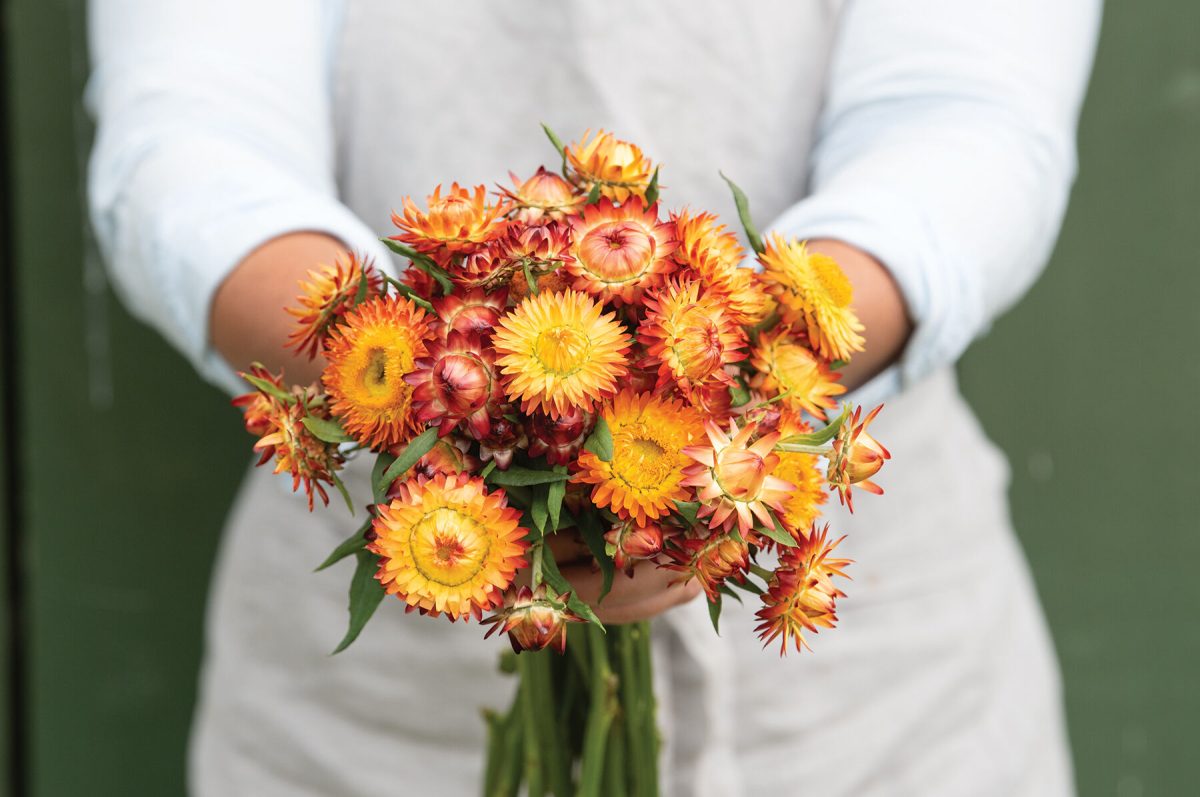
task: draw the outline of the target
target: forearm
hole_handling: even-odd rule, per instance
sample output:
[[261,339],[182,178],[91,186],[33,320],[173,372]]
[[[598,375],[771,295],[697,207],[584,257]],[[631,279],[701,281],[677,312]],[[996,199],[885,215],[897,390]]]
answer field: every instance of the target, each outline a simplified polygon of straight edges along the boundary
[[245,370],[252,362],[260,362],[273,372],[283,369],[288,383],[308,383],[320,377],[324,359],[311,360],[287,346],[288,335],[294,328],[295,319],[284,311],[285,307],[295,305],[298,292],[298,282],[320,263],[331,263],[345,248],[335,237],[315,232],[296,232],[274,238],[251,252],[228,276],[217,290],[211,306],[210,319],[211,343],[234,369]]

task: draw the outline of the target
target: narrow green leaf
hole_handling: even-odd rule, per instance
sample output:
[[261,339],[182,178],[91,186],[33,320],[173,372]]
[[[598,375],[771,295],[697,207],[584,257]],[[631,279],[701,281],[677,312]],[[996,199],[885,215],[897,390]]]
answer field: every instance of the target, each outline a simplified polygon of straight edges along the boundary
[[378,567],[378,556],[362,549],[356,553],[358,564],[350,585],[349,596],[349,626],[345,636],[333,652],[335,654],[342,652],[356,640],[365,625],[377,609],[385,594],[382,584],[374,577]]
[[390,238],[385,238],[380,239],[389,249],[409,259],[413,265],[428,274],[437,281],[445,296],[453,292],[453,284],[447,272],[430,258],[403,244]]
[[355,513],[353,501],[343,481],[336,473],[331,473],[334,486],[338,490],[347,506],[352,517]]
[[598,182],[594,182],[591,187],[586,198],[586,204],[593,205],[598,203],[601,195],[601,184]]
[[659,176],[659,168],[657,165],[645,193],[645,198],[647,207],[654,205],[659,196],[659,190],[658,186]]
[[718,597],[715,601],[711,600],[707,600],[709,615],[715,632],[720,636],[719,627],[719,622],[722,606],[722,598]]
[[732,406],[736,407],[740,407],[748,404],[751,399],[751,395],[749,391],[743,384],[739,378],[729,388]]
[[367,543],[365,533],[371,525],[371,520],[369,519],[349,537],[337,546],[321,564],[313,572],[319,572],[335,564],[343,559],[364,549]]
[[727,583],[722,583],[718,590],[721,594],[732,598],[740,604],[743,604],[743,600]]
[[390,482],[384,482],[384,474],[396,458],[392,454],[385,452],[377,455],[372,471],[371,481],[373,493],[373,503],[382,503],[390,486]]
[[786,547],[798,547],[798,544],[791,534],[781,527],[777,519],[772,516],[776,523],[770,527],[759,523],[756,527],[757,530],[777,543]]
[[750,572],[762,579],[769,585],[774,576],[773,572],[753,562],[750,567]]
[[838,370],[844,367],[849,364],[849,360],[837,359],[831,362],[830,365],[831,370]]
[[779,441],[782,444],[794,444],[816,446],[823,445],[833,439],[849,415],[850,411],[849,405],[845,405],[841,414],[822,429],[809,434],[801,434],[793,435]]
[[545,556],[543,562],[543,577],[546,583],[555,591],[556,595],[566,592],[570,593],[567,602],[570,609],[577,614],[603,630],[604,626],[589,605],[578,598],[569,582],[561,575],[553,556]]
[[604,462],[611,462],[613,455],[613,441],[610,429],[603,415],[597,415],[594,429],[585,442],[583,447]]
[[433,305],[409,286],[385,274],[384,278],[388,284],[392,286],[397,292],[422,308],[431,313],[435,312]]
[[529,509],[529,513],[535,527],[540,535],[544,536],[546,532],[546,527],[549,516],[549,512],[547,504],[547,488],[539,485],[533,492],[533,498]]
[[763,242],[751,218],[749,208],[749,201],[742,189],[733,182],[730,178],[719,172],[721,176],[729,186],[732,192],[739,217],[745,231],[748,241],[755,252],[761,254],[764,250]]
[[[560,525],[561,511],[566,489],[565,480],[549,483],[547,494],[547,505],[551,532],[557,532]],[[566,466],[556,466],[554,471],[566,474]]]
[[694,501],[679,501],[675,501],[676,511],[679,515],[691,525],[695,525],[698,521],[697,516],[702,504]]
[[486,480],[488,477],[496,467],[496,462],[494,458],[485,465],[480,474],[480,478]]
[[503,470],[495,470],[490,474],[489,479],[491,484],[502,486],[530,486],[568,480],[569,474],[551,471],[537,470],[516,466]]
[[734,579],[730,579],[725,583],[735,588],[757,595],[762,595],[766,591],[748,576],[744,582],[740,582]]
[[337,444],[341,443],[354,442],[354,438],[348,435],[337,421],[311,416],[305,416],[302,420],[303,425],[315,436],[323,442]]
[[565,173],[566,168],[566,148],[559,137],[556,134],[546,123],[540,123],[546,135],[556,150],[562,160],[562,168]]
[[[432,449],[438,438],[438,427],[431,427],[412,440],[396,460],[387,468],[382,477],[382,487],[383,493],[398,478],[403,475],[411,468],[427,453]],[[381,488],[376,485],[376,492]]]
[[360,272],[359,286],[353,301],[353,305],[357,305],[363,302],[367,297],[369,290],[369,282],[367,269],[363,268]]
[[272,383],[248,373],[242,373],[241,376],[247,382],[260,391],[268,394],[288,404],[292,404],[296,402],[296,397],[286,392]]
[[599,566],[602,577],[602,588],[598,601],[602,601],[611,590],[615,573],[615,565],[611,556],[607,553],[604,532],[597,514],[589,509],[585,509],[576,519],[576,525],[580,531],[586,544]]

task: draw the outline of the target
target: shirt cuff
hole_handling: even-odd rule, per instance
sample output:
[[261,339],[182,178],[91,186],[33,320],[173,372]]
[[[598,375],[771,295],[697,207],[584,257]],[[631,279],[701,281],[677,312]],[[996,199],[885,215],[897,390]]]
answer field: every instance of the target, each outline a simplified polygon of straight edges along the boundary
[[[171,272],[181,275],[178,290],[164,292],[169,296],[198,298],[180,304],[180,347],[203,378],[232,395],[247,391],[247,386],[218,352],[211,346],[209,334],[209,315],[215,292],[234,267],[261,245],[282,235],[303,231],[323,233],[338,239],[349,248],[371,257],[381,268],[391,268],[390,257],[376,236],[348,209],[334,198],[321,195],[308,195],[285,201],[276,200],[239,208],[237,213],[218,226],[196,231],[183,268]],[[189,310],[193,313],[198,309],[205,314],[200,318],[186,318]]]

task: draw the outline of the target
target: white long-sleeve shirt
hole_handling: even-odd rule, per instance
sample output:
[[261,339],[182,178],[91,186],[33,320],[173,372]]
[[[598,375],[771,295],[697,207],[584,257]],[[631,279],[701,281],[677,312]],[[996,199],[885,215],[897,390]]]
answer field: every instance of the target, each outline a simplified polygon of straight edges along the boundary
[[[978,334],[1030,286],[1050,255],[1075,171],[1074,131],[1098,29],[1101,0],[845,0],[812,163],[810,194],[770,225],[793,236],[839,238],[873,254],[894,274],[917,328],[899,364],[879,380],[876,394],[891,391],[955,360]],[[100,124],[89,175],[92,217],[116,287],[133,312],[163,333],[210,380],[236,390],[233,374],[209,343],[208,312],[214,292],[229,272],[255,247],[288,231],[320,230],[386,261],[374,232],[338,200],[335,181],[331,87],[343,0],[209,0],[203,4],[149,0],[94,0],[90,3],[93,73],[87,99]]]

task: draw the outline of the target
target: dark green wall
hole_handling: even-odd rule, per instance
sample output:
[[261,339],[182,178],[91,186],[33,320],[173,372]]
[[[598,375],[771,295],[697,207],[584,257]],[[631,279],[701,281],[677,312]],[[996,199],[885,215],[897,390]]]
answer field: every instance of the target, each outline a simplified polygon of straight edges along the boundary
[[[1200,467],[1196,463],[1200,361],[1191,351],[1200,314],[1200,6],[1194,0],[1109,3],[1101,52],[1081,136],[1082,173],[1063,237],[1051,268],[1026,301],[973,349],[961,368],[964,387],[1013,463],[1013,512],[1040,586],[1062,656],[1081,794],[1126,796],[1193,794],[1200,770],[1190,751],[1200,699],[1193,662],[1200,656],[1200,584],[1192,574],[1200,555]],[[84,75],[81,0],[7,0],[4,7],[15,244],[17,316],[4,325],[17,333],[21,528],[24,601],[20,609],[29,631],[22,645],[28,781],[35,797],[180,794],[185,737],[199,652],[203,593],[221,517],[238,480],[248,444],[222,397],[197,383],[185,363],[129,318],[95,279],[80,217],[81,147],[88,134],[76,102]]]

